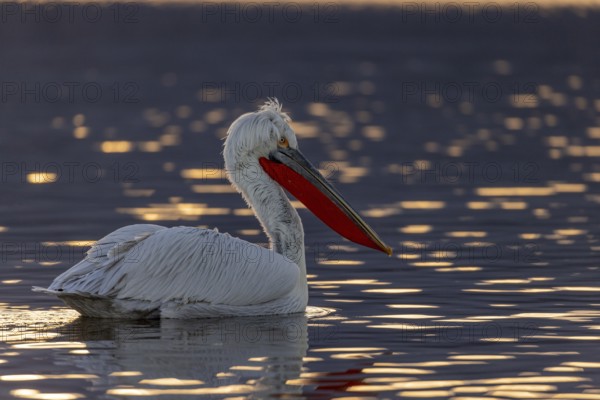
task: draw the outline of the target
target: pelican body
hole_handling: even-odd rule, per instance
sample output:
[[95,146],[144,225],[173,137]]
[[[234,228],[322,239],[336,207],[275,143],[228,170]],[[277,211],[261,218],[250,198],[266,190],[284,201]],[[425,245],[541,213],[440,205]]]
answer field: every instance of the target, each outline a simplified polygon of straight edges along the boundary
[[198,318],[284,314],[304,312],[308,301],[304,233],[301,220],[284,192],[284,187],[326,224],[351,241],[391,254],[391,250],[348,204],[337,191],[300,152],[295,134],[290,126],[290,120],[277,101],[269,101],[256,112],[244,114],[232,123],[225,140],[223,153],[228,179],[253,210],[270,241],[269,249],[250,243],[215,230],[190,227],[165,227],[149,224],[130,225],[116,230],[95,243],[82,261],[57,277],[47,289],[35,287],[34,291],[55,295],[84,316],[104,318]]

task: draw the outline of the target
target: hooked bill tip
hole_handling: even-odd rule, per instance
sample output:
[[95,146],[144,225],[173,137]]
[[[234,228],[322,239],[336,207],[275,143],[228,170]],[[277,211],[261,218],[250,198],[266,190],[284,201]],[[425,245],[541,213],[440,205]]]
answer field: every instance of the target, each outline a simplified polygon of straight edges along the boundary
[[393,249],[389,246],[386,245],[384,249],[384,250],[387,255],[391,257],[393,254]]

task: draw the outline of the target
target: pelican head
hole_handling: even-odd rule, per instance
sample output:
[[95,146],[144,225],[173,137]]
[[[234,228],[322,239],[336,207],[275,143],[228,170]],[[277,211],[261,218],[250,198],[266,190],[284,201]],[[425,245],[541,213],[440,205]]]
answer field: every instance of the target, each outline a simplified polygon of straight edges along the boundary
[[[383,242],[374,231],[344,199],[341,195],[299,151],[297,138],[290,124],[290,117],[281,110],[281,104],[276,100],[270,100],[256,112],[244,114],[232,123],[225,141],[223,154],[228,178],[255,211],[257,207],[255,199],[260,196],[259,192],[273,190],[274,185],[286,189],[327,225],[342,236],[354,242],[386,253],[391,256],[392,249]],[[270,205],[263,205],[264,210]],[[261,218],[262,224],[267,225]],[[282,218],[289,219],[289,215]]]

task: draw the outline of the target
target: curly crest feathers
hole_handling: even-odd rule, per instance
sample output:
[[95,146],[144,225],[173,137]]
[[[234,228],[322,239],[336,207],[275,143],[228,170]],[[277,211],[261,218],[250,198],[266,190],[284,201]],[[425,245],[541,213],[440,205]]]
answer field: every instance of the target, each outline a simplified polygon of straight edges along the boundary
[[292,120],[291,119],[288,114],[282,111],[282,105],[277,98],[268,98],[266,102],[262,105],[260,106],[259,111],[275,112],[276,113],[280,115],[286,122],[290,122]]

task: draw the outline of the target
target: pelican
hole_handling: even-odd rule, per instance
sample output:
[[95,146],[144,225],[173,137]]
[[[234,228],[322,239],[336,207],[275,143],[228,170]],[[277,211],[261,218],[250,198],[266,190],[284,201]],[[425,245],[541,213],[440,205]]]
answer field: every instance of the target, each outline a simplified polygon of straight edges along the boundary
[[307,306],[308,294],[303,227],[299,216],[284,192],[285,188],[334,231],[356,243],[391,254],[391,250],[344,199],[339,193],[299,151],[296,135],[290,126],[291,119],[282,110],[279,101],[268,100],[258,111],[241,115],[229,128],[223,150],[227,178],[254,212],[271,243],[268,249],[211,229],[200,229],[193,227],[166,227],[150,224],[138,224],[123,227],[98,240],[87,253],[84,259],[56,278],[48,288],[33,287],[33,290],[56,296],[84,316],[102,318],[143,319],[166,318],[200,318],[286,314],[303,312]]

